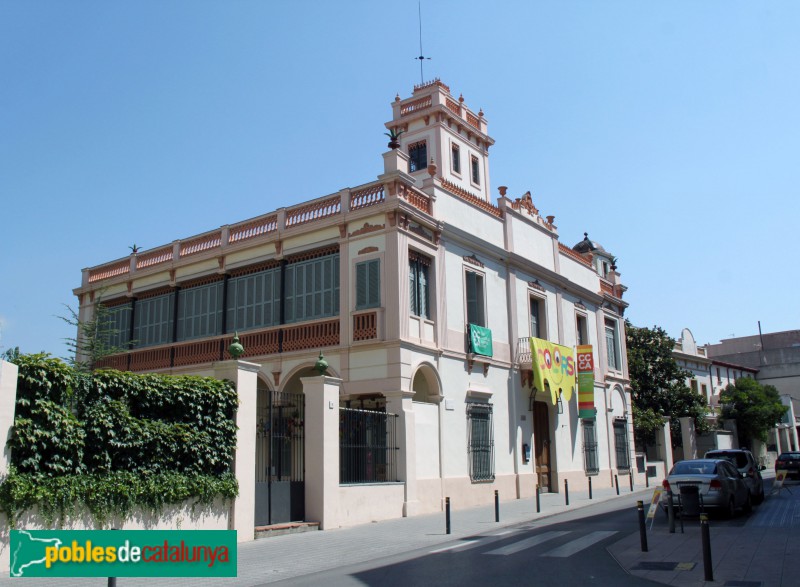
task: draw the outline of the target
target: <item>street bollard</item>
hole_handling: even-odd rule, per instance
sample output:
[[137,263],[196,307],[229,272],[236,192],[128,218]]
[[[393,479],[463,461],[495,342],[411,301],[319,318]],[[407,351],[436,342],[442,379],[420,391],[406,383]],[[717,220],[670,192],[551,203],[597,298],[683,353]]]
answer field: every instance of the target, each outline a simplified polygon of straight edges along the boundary
[[619,488],[618,475],[616,474],[615,473],[614,478],[616,490],[616,495],[620,496]]
[[675,514],[673,500],[673,493],[670,489],[667,493],[668,498],[667,505],[669,531],[670,535],[675,533]]
[[633,471],[631,471],[629,475],[630,491],[633,492],[634,490],[634,484]]
[[592,477],[589,477],[588,479],[589,499],[591,500],[593,499],[592,486]]
[[568,480],[566,479],[564,480],[565,490],[565,505],[569,507],[569,497]]
[[499,522],[500,520],[499,499],[499,494],[498,490],[494,490],[495,504],[495,522]]
[[701,514],[700,519],[702,546],[705,581],[714,582],[710,540],[710,532],[707,514]]
[[[107,583],[107,587],[117,587],[117,578],[115,577],[108,577]],[[118,530],[118,528],[112,528],[112,530]]]
[[645,474],[646,488],[648,488],[650,487],[649,482],[649,476],[647,473],[647,471],[645,471]]
[[541,509],[540,508],[540,487],[537,483],[536,490],[536,513],[540,513]]
[[446,525],[446,534],[451,534],[451,530],[450,507],[450,498],[446,496],[445,503]]
[[637,501],[637,506],[639,525],[641,552],[648,552],[646,529],[645,515],[644,510],[643,501]]

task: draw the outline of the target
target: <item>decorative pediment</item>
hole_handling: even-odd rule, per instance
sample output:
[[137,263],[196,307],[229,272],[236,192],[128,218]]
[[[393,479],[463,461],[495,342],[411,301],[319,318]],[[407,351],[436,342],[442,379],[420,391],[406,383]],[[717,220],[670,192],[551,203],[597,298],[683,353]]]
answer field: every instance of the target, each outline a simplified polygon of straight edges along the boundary
[[359,255],[370,254],[368,253],[378,252],[378,247],[374,246],[369,246],[359,250],[357,254]]
[[429,232],[423,227],[421,225],[414,223],[410,223],[408,230],[413,233],[418,235],[430,241],[434,240],[433,234]]
[[473,253],[472,255],[463,257],[463,260],[468,263],[476,266],[482,268],[486,267],[485,266]]
[[529,280],[528,285],[530,288],[543,293],[546,291],[544,287],[537,281],[539,280],[533,280],[535,281],[530,281]]
[[349,237],[358,236],[381,230],[385,228],[385,224],[375,225],[365,222],[362,227],[350,233]]

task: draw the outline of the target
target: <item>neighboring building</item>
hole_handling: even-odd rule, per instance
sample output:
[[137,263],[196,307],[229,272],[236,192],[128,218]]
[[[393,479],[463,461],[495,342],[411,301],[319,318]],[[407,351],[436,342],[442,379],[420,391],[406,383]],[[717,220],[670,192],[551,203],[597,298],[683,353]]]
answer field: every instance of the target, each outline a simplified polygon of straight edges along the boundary
[[789,408],[770,441],[769,450],[778,453],[787,450],[797,450],[800,446],[798,442],[798,427],[800,427],[800,410],[800,329],[773,333],[725,339],[716,344],[706,345],[709,355],[719,367],[717,377],[724,373],[726,366],[741,365],[756,373],[755,377],[761,384],[774,386],[781,395],[783,403]]
[[[237,331],[245,350],[243,359],[258,364],[259,392],[256,523],[302,518],[304,468],[311,466],[301,442],[322,431],[304,428],[302,390],[322,349],[332,375],[341,379],[339,443],[341,491],[323,506],[341,511],[338,524],[347,525],[388,517],[441,510],[445,495],[458,507],[490,502],[496,488],[504,498],[533,496],[536,485],[557,492],[567,479],[575,489],[586,488],[588,475],[598,475],[594,486],[610,486],[615,474],[630,474],[632,458],[632,419],[623,317],[626,305],[614,258],[587,237],[573,249],[560,242],[554,216],[541,217],[529,194],[511,200],[502,186],[497,206],[491,202],[489,150],[493,144],[483,112],[473,112],[439,80],[418,86],[407,100],[396,96],[387,129],[402,133],[384,157],[384,173],[368,183],[84,270],[81,287],[77,288],[81,319],[89,319],[99,295],[112,313],[119,333],[113,343],[132,346],[130,352],[107,359],[103,365],[137,371],[213,374]],[[594,348],[594,393],[581,398],[595,408],[579,417],[577,396],[532,389],[530,336],[571,347],[584,343]],[[292,502],[290,513],[276,513],[280,500]],[[266,514],[260,500],[271,503]]]

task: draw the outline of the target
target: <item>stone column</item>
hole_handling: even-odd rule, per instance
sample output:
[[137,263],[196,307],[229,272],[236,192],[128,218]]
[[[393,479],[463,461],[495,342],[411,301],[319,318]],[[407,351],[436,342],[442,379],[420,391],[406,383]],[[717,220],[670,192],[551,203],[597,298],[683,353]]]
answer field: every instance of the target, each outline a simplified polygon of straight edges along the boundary
[[0,360],[0,441],[2,444],[2,450],[0,456],[0,477],[4,476],[8,471],[11,455],[7,445],[14,419],[17,388],[18,368],[16,365]]
[[695,430],[694,419],[691,417],[681,417],[680,420],[684,455],[684,459],[694,459],[698,458],[697,440]]
[[254,540],[255,516],[255,470],[257,403],[257,373],[260,365],[239,360],[231,360],[214,364],[214,376],[219,379],[227,379],[233,382],[236,388],[239,404],[236,414],[237,433],[234,461],[234,471],[239,487],[239,495],[234,501],[231,519],[233,529],[237,531],[237,541],[242,542]]
[[404,517],[416,515],[419,507],[416,491],[417,483],[416,460],[415,417],[412,399],[415,392],[401,391],[385,392],[387,412],[398,415],[395,425],[397,445],[399,449],[397,456],[397,478],[405,483],[403,513]]
[[663,461],[665,466],[665,473],[668,474],[672,467],[673,463],[673,456],[671,442],[671,431],[670,424],[671,420],[669,417],[665,417],[665,422],[661,430],[657,431],[656,434],[657,458]]
[[336,528],[340,525],[339,490],[340,461],[339,444],[339,398],[342,380],[326,376],[301,378],[306,401],[305,412],[305,507],[306,519],[320,522],[320,529]]

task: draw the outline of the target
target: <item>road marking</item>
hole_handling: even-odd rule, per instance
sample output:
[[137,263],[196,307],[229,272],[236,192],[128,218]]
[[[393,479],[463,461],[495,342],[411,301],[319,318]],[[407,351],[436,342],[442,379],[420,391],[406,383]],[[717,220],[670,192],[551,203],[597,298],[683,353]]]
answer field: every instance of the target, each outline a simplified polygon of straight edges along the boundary
[[566,558],[584,549],[617,533],[617,531],[595,531],[543,554],[540,556]]
[[479,542],[478,540],[469,540],[457,544],[437,549],[429,552],[432,554],[449,551],[455,550],[467,547],[475,544]]
[[501,555],[505,556],[513,554],[570,533],[570,531],[552,531],[518,541],[506,546],[484,553],[491,555]]
[[499,532],[498,532],[492,535],[493,536],[501,536],[511,534],[517,532],[517,530],[507,530]]

